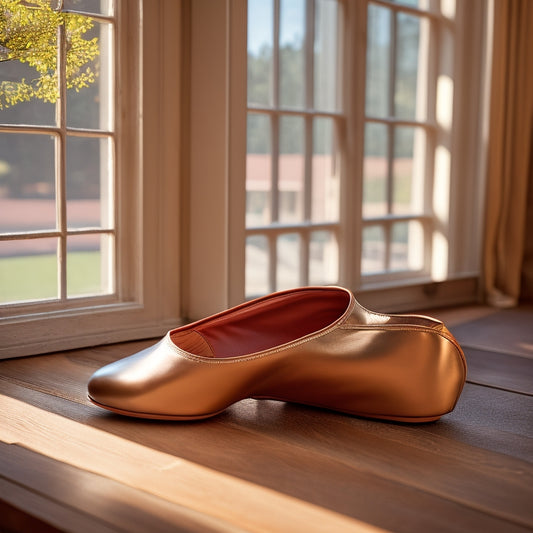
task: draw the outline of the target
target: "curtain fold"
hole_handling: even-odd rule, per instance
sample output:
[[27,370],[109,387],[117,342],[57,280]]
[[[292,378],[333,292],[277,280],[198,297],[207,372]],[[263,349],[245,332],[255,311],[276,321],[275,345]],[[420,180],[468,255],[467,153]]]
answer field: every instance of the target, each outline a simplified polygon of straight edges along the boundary
[[491,95],[491,112],[489,136],[484,255],[483,263],[485,297],[489,303],[503,307],[516,305],[520,296],[525,237],[528,190],[531,172],[531,159],[530,155],[533,127],[533,0],[494,0],[493,57]]

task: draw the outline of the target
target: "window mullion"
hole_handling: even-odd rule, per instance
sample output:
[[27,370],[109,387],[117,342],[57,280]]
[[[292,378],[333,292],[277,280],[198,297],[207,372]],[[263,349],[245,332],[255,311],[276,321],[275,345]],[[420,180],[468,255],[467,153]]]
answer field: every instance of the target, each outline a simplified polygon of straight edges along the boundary
[[304,171],[304,205],[303,220],[311,220],[312,214],[312,168],[313,146],[313,119],[310,117],[306,117],[304,122],[305,126]]
[[[397,59],[396,47],[397,43],[397,16],[396,12],[391,12],[390,27],[390,40],[391,44],[389,61],[390,69],[388,91],[388,114],[390,118],[396,116],[395,102]],[[390,215],[393,211],[394,150],[395,136],[395,126],[390,122],[387,127],[387,135],[388,139],[387,148],[387,170],[386,191],[387,213]],[[392,232],[392,224],[388,221],[384,227],[384,233],[385,255],[384,259],[385,269],[390,271],[391,267],[391,250],[392,244],[391,240]]]
[[310,256],[310,231],[301,231],[300,234],[301,243],[300,250],[300,284],[304,286],[309,284]]
[[271,148],[272,154],[271,177],[271,195],[270,199],[271,205],[271,222],[278,222],[279,218],[279,132],[280,124],[279,115],[273,114],[271,118]]
[[273,86],[272,88],[273,108],[278,110],[279,104],[279,82],[280,78],[279,74],[280,70],[279,52],[280,30],[280,0],[274,0],[273,25],[273,45],[272,66],[273,64],[272,81]]
[[[306,12],[305,63],[305,108],[314,112],[315,106],[314,81],[314,55],[315,33],[316,0],[308,0]],[[313,115],[308,115],[304,117],[305,132],[304,159],[304,205],[303,220],[310,221],[312,217],[312,201],[313,193],[312,188],[313,184],[312,179],[313,141]],[[310,241],[310,231],[300,231],[301,244],[300,249],[300,281],[301,285],[309,285]]]
[[[391,44],[389,62],[388,106],[388,113],[389,117],[395,116],[395,97],[396,75],[396,66],[397,20],[396,13],[391,13],[390,26],[390,31],[391,35],[390,40]],[[395,130],[393,125],[390,122],[387,127],[387,134],[388,138],[387,149],[387,176],[386,189],[387,213],[392,214],[392,203],[393,201],[392,194],[394,147],[394,134]]]
[[391,244],[392,226],[390,221],[387,221],[384,227],[385,252],[384,263],[386,271],[391,271],[391,259],[392,251],[391,253],[392,243]]
[[67,298],[67,218],[66,195],[66,108],[67,104],[66,91],[66,64],[67,60],[66,55],[66,30],[63,23],[58,29],[57,72],[57,80],[59,95],[58,103],[56,109],[56,119],[59,129],[56,141],[56,199],[57,223],[60,234],[58,246],[58,273],[59,299],[64,302]]
[[305,103],[306,109],[314,109],[314,52],[315,30],[315,0],[308,0],[307,4],[306,15],[305,59]]
[[[272,154],[271,173],[271,222],[277,222],[279,218],[279,132],[280,122],[278,113],[271,114],[271,148]],[[280,89],[279,85],[280,77],[280,56],[279,52],[280,30],[280,0],[274,0],[273,27],[273,57],[272,55],[273,67],[272,79],[273,81],[272,95],[273,101],[273,108],[278,110]],[[276,247],[270,241],[270,273],[271,285],[273,277],[272,270],[274,267],[274,281],[275,279],[275,262],[273,259]]]
[[268,275],[269,291],[273,293],[276,289],[277,283],[277,260],[278,256],[277,249],[278,235],[275,233],[267,233],[268,243],[269,258],[268,267]]
[[[306,12],[305,63],[305,105],[307,110],[314,110],[314,52],[315,30],[315,0],[308,0]],[[312,182],[312,164],[313,142],[313,115],[308,115],[304,117],[305,132],[304,157],[304,201],[303,220],[311,220]],[[302,246],[302,251],[306,247]]]

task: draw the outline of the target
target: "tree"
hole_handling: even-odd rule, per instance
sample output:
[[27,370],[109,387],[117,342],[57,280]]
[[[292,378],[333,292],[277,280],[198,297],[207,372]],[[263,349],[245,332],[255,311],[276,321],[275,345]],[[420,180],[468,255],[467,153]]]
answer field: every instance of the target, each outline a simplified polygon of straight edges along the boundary
[[24,77],[19,81],[0,81],[0,110],[13,106],[20,102],[28,101],[35,98],[47,102],[55,103],[59,96],[57,73],[58,28],[63,26],[65,30],[66,50],[66,87],[77,91],[94,83],[98,74],[92,63],[99,54],[98,38],[87,39],[83,37],[93,26],[93,22],[89,17],[73,13],[62,12],[59,8],[62,1],[53,2],[58,6],[52,6],[53,0],[0,0],[0,61],[17,60],[35,69],[38,77],[28,81]]

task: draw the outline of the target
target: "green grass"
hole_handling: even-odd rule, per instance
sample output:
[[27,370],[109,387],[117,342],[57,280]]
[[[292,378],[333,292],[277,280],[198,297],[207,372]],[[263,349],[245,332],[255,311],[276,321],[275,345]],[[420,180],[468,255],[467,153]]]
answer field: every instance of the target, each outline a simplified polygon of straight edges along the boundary
[[[58,298],[57,261],[55,254],[45,254],[40,255],[0,258],[0,303]],[[67,293],[69,297],[91,294],[98,294],[102,292],[100,275],[101,277],[100,255],[99,251],[69,252],[67,260]]]

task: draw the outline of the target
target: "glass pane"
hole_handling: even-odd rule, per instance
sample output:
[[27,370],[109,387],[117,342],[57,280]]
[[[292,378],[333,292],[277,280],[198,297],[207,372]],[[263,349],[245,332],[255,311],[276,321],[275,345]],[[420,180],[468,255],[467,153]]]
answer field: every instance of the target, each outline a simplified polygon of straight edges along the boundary
[[280,0],[280,6],[279,67],[279,73],[280,85],[279,90],[280,106],[304,108],[305,104],[305,57],[304,52],[306,15],[305,0]]
[[304,155],[304,121],[302,117],[284,116],[280,118],[279,153],[279,179],[278,188],[279,210],[279,221],[286,223],[303,221],[304,211],[304,170],[305,166]]
[[295,233],[280,235],[277,240],[277,258],[276,281],[276,290],[283,290],[299,286],[300,282],[300,256],[301,240],[299,235]]
[[417,271],[422,269],[424,264],[424,235],[423,228],[420,222],[416,221],[395,223],[392,228],[391,261],[391,270],[410,271]]
[[48,299],[58,299],[58,265],[57,256],[58,240],[54,238],[44,238],[42,239],[20,240],[0,241],[0,304],[11,303],[22,301]]
[[372,274],[386,271],[386,244],[384,228],[381,226],[375,225],[364,227],[363,232],[362,261],[361,268],[362,274]]
[[388,185],[388,128],[385,124],[367,123],[365,127],[365,149],[363,169],[363,216],[366,218],[385,215],[388,211],[387,189]]
[[109,228],[113,226],[112,201],[112,174],[113,162],[111,146],[111,139],[105,138],[67,137],[66,189],[67,193],[67,224],[69,228],[92,227],[104,227]]
[[249,114],[247,121],[247,147],[246,170],[246,226],[251,227],[270,223],[271,219],[272,158],[271,151],[271,124],[269,115]]
[[309,255],[309,283],[313,285],[334,284],[338,283],[339,269],[339,253],[337,240],[332,232],[328,231],[316,231],[311,233]]
[[419,48],[420,18],[398,12],[397,19],[396,61],[396,73],[394,103],[394,112],[396,117],[408,119],[416,119],[416,104],[418,77],[421,72],[418,60]]
[[49,135],[4,133],[0,133],[0,233],[56,229],[55,185],[54,137]]
[[18,124],[55,125],[55,103],[59,96],[56,76],[57,62],[58,29],[62,16],[57,10],[57,2],[51,1],[49,5],[44,4],[38,7],[25,2],[2,2],[0,8],[0,99],[0,122]]
[[389,102],[390,72],[390,55],[391,15],[390,10],[370,4],[368,8],[367,46],[366,105],[366,114],[370,116],[388,117],[391,113]]
[[[56,125],[55,115],[56,111],[56,104],[38,97],[36,80],[40,77],[35,69],[27,64],[15,59],[0,61],[0,122],[8,124],[49,125]],[[51,85],[51,91],[56,99],[58,95],[57,86]],[[55,49],[53,55],[53,65],[51,65],[51,72],[55,71]],[[49,46],[55,48],[55,42]],[[0,47],[0,58],[3,53]]]
[[338,42],[336,37],[339,33],[338,28],[338,3],[334,0],[317,0],[316,5],[314,56],[314,108],[321,110],[333,111],[337,110],[338,64],[337,58],[338,52]]
[[[113,60],[112,45],[113,41],[111,24],[93,21],[89,18],[81,17],[90,28],[84,36],[85,40],[96,40],[87,49],[86,54],[80,73],[69,81],[68,86],[72,84],[67,92],[67,123],[69,127],[93,129],[111,130],[113,123],[113,107],[112,103],[113,87]],[[74,64],[80,59],[76,55],[67,56],[67,60]]]
[[268,106],[273,104],[272,92],[273,54],[273,0],[248,0],[248,41],[247,45],[248,59],[248,103]]
[[397,214],[419,213],[423,211],[424,189],[425,143],[425,134],[422,129],[409,127],[396,127],[394,137],[393,185],[393,192],[392,213]]
[[114,258],[112,242],[112,236],[106,235],[77,235],[68,237],[67,242],[67,296],[72,297],[113,293],[113,273]]
[[340,190],[340,180],[335,151],[335,132],[333,120],[328,118],[314,118],[313,139],[312,174],[312,196],[311,217],[313,221],[339,221]]
[[113,0],[63,0],[63,6],[65,10],[75,10],[84,12],[91,13],[106,15],[113,15]]
[[246,238],[246,253],[245,292],[246,298],[250,298],[264,294],[270,293],[269,278],[269,246],[267,237],[263,235],[253,235]]

